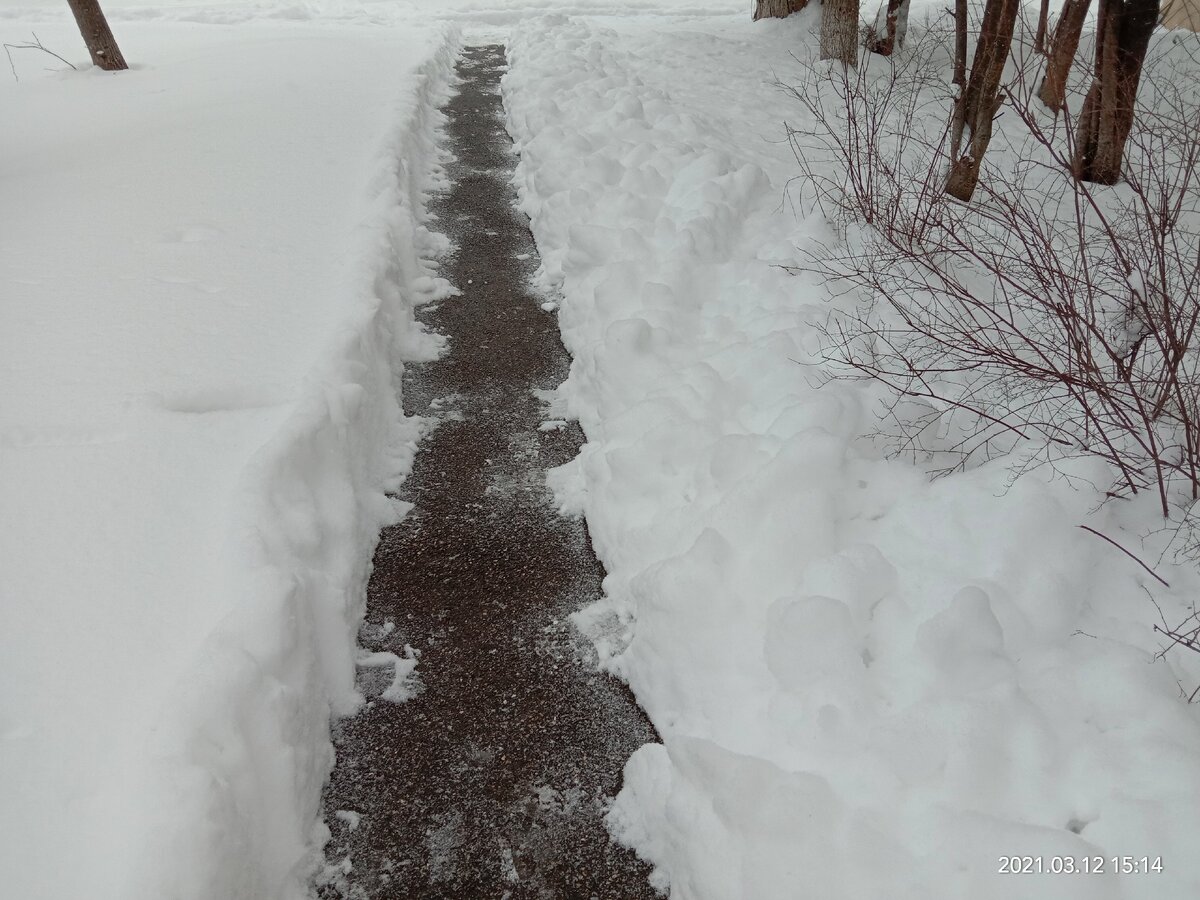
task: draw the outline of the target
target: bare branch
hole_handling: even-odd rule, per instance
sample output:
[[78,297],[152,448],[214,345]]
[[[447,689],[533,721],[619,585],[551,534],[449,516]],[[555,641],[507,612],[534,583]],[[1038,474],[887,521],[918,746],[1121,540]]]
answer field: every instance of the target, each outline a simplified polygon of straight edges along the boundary
[[44,46],[38,38],[35,32],[31,34],[33,38],[32,42],[20,43],[3,43],[12,72],[15,80],[19,82],[19,77],[17,73],[11,52],[13,50],[30,49],[42,51],[58,59],[75,70],[78,68],[58,54]]
[[1098,537],[1107,542],[1130,558],[1140,566],[1157,581],[1165,587],[1170,588],[1170,584],[1164,579],[1152,570],[1149,565],[1140,559],[1130,551],[1119,544],[1116,541],[1091,527],[1086,525],[1081,524],[1076,526]]

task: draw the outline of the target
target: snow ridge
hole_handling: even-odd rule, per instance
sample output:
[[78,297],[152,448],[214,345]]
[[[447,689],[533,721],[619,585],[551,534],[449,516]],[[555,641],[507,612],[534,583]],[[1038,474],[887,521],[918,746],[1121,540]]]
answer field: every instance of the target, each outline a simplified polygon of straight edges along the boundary
[[[583,513],[606,571],[605,598],[582,616],[609,668],[626,678],[663,738],[633,755],[609,821],[614,835],[656,866],[656,882],[676,900],[821,900],[1007,898],[1184,900],[1200,890],[1188,842],[1200,829],[1193,797],[1200,788],[1200,716],[1178,696],[1189,670],[1155,657],[1154,610],[1141,596],[1145,574],[1076,527],[1083,520],[1109,532],[1139,528],[1136,509],[1094,508],[1095,495],[1034,472],[1011,485],[1003,462],[930,483],[911,461],[888,459],[870,437],[879,396],[870,384],[837,380],[820,388],[819,324],[840,299],[830,287],[778,268],[839,237],[822,217],[793,210],[784,189],[797,170],[781,134],[783,119],[802,130],[807,122],[769,83],[774,74],[801,81],[792,53],[816,59],[811,14],[780,23],[712,23],[691,29],[548,18],[514,36],[504,88],[509,128],[522,153],[516,181],[543,259],[542,285],[558,299],[561,333],[574,359],[559,394],[588,437],[580,456],[550,477],[566,510]],[[1161,858],[1166,869],[1153,877],[1001,875],[1000,856]],[[1195,574],[1173,569],[1171,608],[1184,608]],[[1074,477],[1102,484],[1102,474],[1081,466]]]
[[328,831],[320,820],[320,791],[332,765],[329,716],[349,713],[361,699],[354,689],[355,654],[372,551],[381,528],[402,518],[406,507],[386,496],[409,470],[422,423],[403,419],[397,393],[403,362],[436,355],[440,342],[421,331],[411,315],[414,304],[443,295],[448,287],[433,277],[430,259],[443,249],[443,239],[424,228],[423,193],[436,182],[438,111],[453,75],[458,33],[445,29],[438,50],[420,67],[410,113],[397,124],[381,150],[370,209],[360,226],[357,298],[302,390],[297,404],[276,435],[252,458],[241,479],[227,580],[237,608],[204,644],[193,675],[180,685],[175,714],[182,723],[200,723],[184,756],[163,759],[163,776],[175,785],[176,802],[169,819],[184,824],[154,838],[141,897],[302,898]]

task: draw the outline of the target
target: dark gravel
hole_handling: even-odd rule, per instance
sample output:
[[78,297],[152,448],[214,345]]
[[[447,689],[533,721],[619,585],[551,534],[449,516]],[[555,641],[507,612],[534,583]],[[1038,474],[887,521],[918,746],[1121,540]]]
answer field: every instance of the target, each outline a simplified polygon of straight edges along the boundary
[[498,81],[506,63],[502,46],[468,47],[459,63],[461,90],[447,105],[452,187],[431,208],[458,248],[443,271],[464,295],[424,309],[423,321],[451,339],[446,356],[405,374],[405,411],[442,418],[425,441],[401,496],[417,505],[403,523],[384,532],[376,553],[361,644],[369,650],[419,651],[419,694],[401,706],[378,698],[380,669],[362,668],[364,693],[377,698],[334,728],[338,762],[324,800],[333,838],[326,850],[331,869],[350,860],[350,871],[327,877],[318,892],[322,898],[512,898],[627,900],[654,897],[644,864],[610,841],[602,820],[630,753],[657,736],[625,687],[597,671],[590,646],[565,619],[600,595],[602,574],[582,522],[559,518],[544,484],[545,470],[573,458],[583,438],[577,428],[538,431],[548,414],[534,392],[553,389],[566,378],[569,363],[553,315],[542,311],[528,280],[539,261],[510,183],[516,159],[503,126]]

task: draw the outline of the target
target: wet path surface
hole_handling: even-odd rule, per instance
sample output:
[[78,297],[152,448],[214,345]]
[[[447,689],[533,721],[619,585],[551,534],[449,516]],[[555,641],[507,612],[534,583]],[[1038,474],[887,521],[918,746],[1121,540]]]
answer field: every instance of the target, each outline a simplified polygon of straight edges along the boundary
[[536,391],[552,390],[565,379],[569,365],[553,315],[542,311],[527,282],[538,261],[526,220],[515,209],[510,179],[516,160],[503,127],[499,80],[505,64],[501,47],[471,47],[460,60],[461,91],[447,104],[452,189],[432,202],[438,228],[451,236],[458,248],[442,273],[464,292],[421,315],[431,328],[450,336],[450,350],[440,361],[410,370],[404,384],[406,413],[438,416],[442,422],[425,441],[401,496],[417,505],[403,523],[384,532],[377,551],[361,643],[369,650],[419,653],[417,696],[400,705],[377,696],[390,682],[362,685],[371,702],[334,728],[338,761],[325,800],[332,837],[326,858],[349,869],[321,888],[322,898],[399,898],[618,900],[653,897],[645,865],[611,842],[601,820],[631,753],[656,735],[624,686],[596,672],[588,643],[575,633],[565,617],[600,595],[603,572],[593,555],[583,523],[559,518],[544,484],[545,470],[571,459],[582,439],[577,428],[539,430],[549,416]]

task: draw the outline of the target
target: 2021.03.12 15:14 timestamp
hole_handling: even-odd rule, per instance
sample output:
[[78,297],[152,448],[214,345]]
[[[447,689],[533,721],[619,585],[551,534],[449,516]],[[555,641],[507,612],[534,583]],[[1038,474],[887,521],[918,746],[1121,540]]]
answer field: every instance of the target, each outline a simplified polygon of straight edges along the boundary
[[1064,856],[999,856],[998,861],[998,874],[1115,874],[1124,875],[1155,874],[1163,872],[1164,867],[1161,857],[1139,856],[1084,856],[1080,857]]

